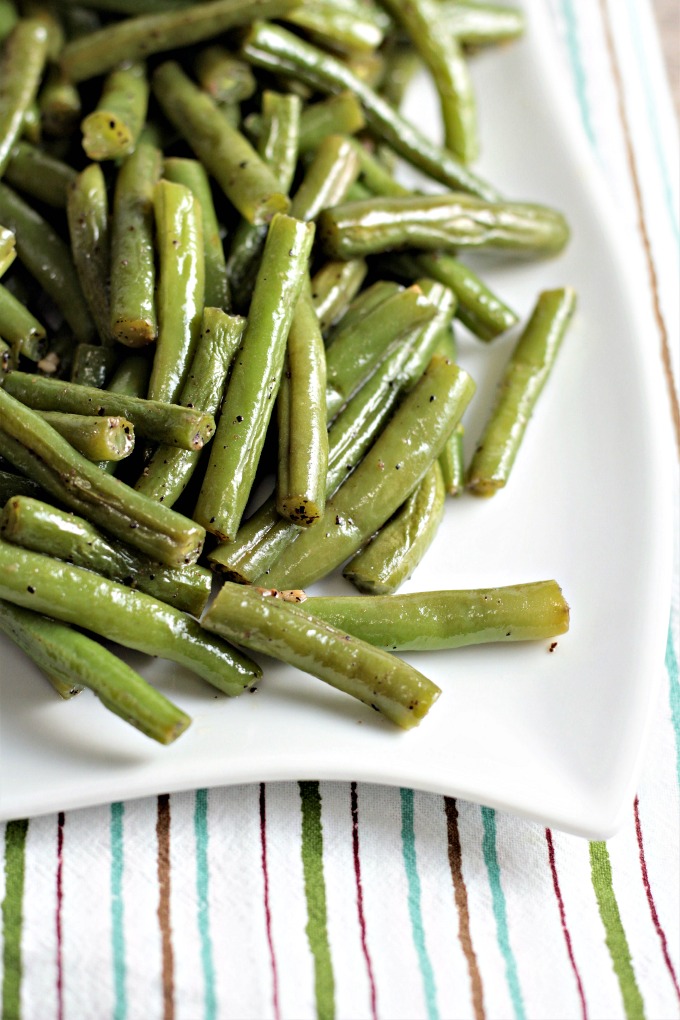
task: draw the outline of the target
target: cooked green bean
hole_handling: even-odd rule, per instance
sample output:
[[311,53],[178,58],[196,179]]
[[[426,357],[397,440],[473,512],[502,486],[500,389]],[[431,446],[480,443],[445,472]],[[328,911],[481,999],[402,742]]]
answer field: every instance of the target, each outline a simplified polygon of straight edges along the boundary
[[419,485],[408,498],[393,518],[380,529],[367,546],[354,556],[343,570],[343,575],[363,593],[378,595],[392,594],[410,577],[434,539],[443,515],[445,491],[442,473],[439,463],[434,462]]
[[147,392],[150,367],[148,359],[138,354],[131,354],[119,361],[115,368],[107,387],[110,393],[119,393],[130,396],[141,397]]
[[230,294],[223,246],[208,177],[203,167],[195,160],[179,158],[171,158],[164,161],[163,174],[166,179],[174,183],[181,184],[190,189],[199,204],[202,221],[204,253],[205,292],[204,298],[206,306],[225,309],[230,305]]
[[159,262],[159,280],[157,296],[159,331],[148,391],[149,398],[170,403],[176,402],[186,378],[200,332],[204,299],[205,269],[202,222],[200,206],[193,192],[185,186],[162,180],[156,186],[154,202]]
[[357,156],[360,162],[361,184],[367,188],[371,195],[399,197],[413,194],[395,179],[391,171],[380,162],[360,141],[353,138],[353,142]]
[[75,179],[69,188],[66,207],[72,254],[82,291],[97,329],[102,344],[109,345],[113,343],[110,324],[109,280],[110,270],[110,248],[108,202],[106,184],[101,167],[95,163],[86,167]]
[[90,461],[119,461],[130,455],[134,447],[134,427],[125,418],[76,415],[57,411],[45,411],[37,413],[77,450]]
[[326,0],[316,0],[312,3],[302,4],[283,15],[281,19],[302,29],[321,45],[334,50],[347,51],[353,54],[362,53],[372,54],[383,42],[385,31],[385,24],[380,24],[375,18],[367,17],[366,6],[359,2],[337,4]]
[[433,462],[439,455],[446,439],[466,408],[474,390],[474,384],[468,375],[445,359],[434,357],[421,379],[407,396],[369,453],[327,504],[324,516],[315,529],[304,530],[286,550],[263,582],[277,588],[305,587],[327,574],[356,552],[393,514],[420,482]]
[[[453,497],[460,495],[465,486],[465,469],[463,443],[464,429],[462,422],[458,423],[448,438],[439,457],[439,463],[442,473],[444,488],[447,493]],[[457,361],[457,346],[454,332],[450,325],[440,332],[436,348],[437,352],[453,361]]]
[[0,384],[1,384],[7,372],[10,371],[13,365],[13,360],[12,351],[9,345],[5,341],[0,338]]
[[190,45],[219,35],[228,29],[245,24],[258,17],[278,16],[295,5],[299,0],[212,0],[212,2],[195,4],[186,10],[144,15],[113,23],[99,30],[68,42],[62,51],[60,61],[62,69],[71,80],[76,82],[102,74],[122,62],[141,60],[152,54]]
[[9,637],[53,680],[61,681],[68,690],[89,687],[105,707],[153,739],[163,744],[170,744],[185,731],[191,722],[190,717],[144,680],[129,666],[95,641],[69,626],[7,602],[0,602],[0,629]]
[[201,551],[205,533],[200,526],[172,510],[156,503],[99,469],[80,454],[36,413],[0,389],[0,454],[23,473],[32,478],[61,502],[149,556],[173,567],[195,562]]
[[256,590],[226,582],[202,621],[205,627],[312,674],[336,688],[355,697],[380,712],[393,722],[407,730],[421,721],[441,692],[439,688],[420,673],[403,661],[356,639],[314,618],[300,607],[262,594]]
[[[227,122],[212,99],[189,80],[177,63],[168,61],[156,69],[153,78],[154,93],[168,119],[178,128],[207,170],[216,180],[228,198],[246,220],[252,223],[268,223],[276,212],[287,212],[290,203],[274,173],[258,155],[244,136]],[[209,6],[215,6],[221,0],[214,0]]]
[[552,368],[557,353],[576,307],[576,294],[570,287],[541,293],[531,317],[513,351],[500,383],[494,408],[478,444],[468,472],[467,488],[476,495],[491,496],[506,484],[534,407]]
[[46,134],[55,138],[65,138],[73,132],[81,119],[82,105],[77,87],[66,77],[58,66],[53,65],[49,70],[38,95],[38,105],[42,127]]
[[47,57],[49,32],[40,18],[25,18],[18,21],[11,30],[4,44],[0,64],[0,177],[4,173],[13,147],[24,129],[25,118],[35,100]]
[[314,220],[322,210],[344,200],[351,185],[357,178],[359,171],[359,160],[352,143],[351,139],[338,135],[330,135],[321,142],[291,203],[291,215],[304,220]]
[[329,261],[315,274],[311,281],[311,296],[322,331],[326,332],[333,324],[339,320],[361,287],[367,272],[367,265],[363,259],[344,261]]
[[392,280],[378,280],[360,292],[351,302],[343,315],[331,331],[328,340],[329,345],[338,333],[343,332],[359,324],[362,319],[371,312],[381,303],[404,289],[399,284]]
[[563,249],[569,237],[569,229],[562,214],[547,207],[525,203],[492,203],[460,192],[430,196],[378,197],[344,204],[326,210],[320,215],[318,227],[319,240],[328,255],[335,258],[350,258],[405,248],[432,250],[456,250],[460,248],[499,249],[530,255],[555,255]]
[[20,301],[5,287],[0,284],[0,334],[13,348],[15,357],[22,355],[34,361],[39,361],[45,351],[45,341],[46,331],[44,327]]
[[446,148],[467,164],[474,160],[478,153],[476,105],[467,65],[460,44],[454,35],[442,30],[439,14],[439,0],[412,0],[407,4],[394,0],[381,0],[397,23],[404,29],[432,76],[440,101]]
[[286,341],[294,309],[306,276],[315,227],[279,214],[271,222],[250,308],[248,322],[239,355],[235,360],[205,478],[193,516],[221,539],[234,538],[249,497],[283,369]]
[[366,123],[360,102],[351,92],[343,92],[316,103],[307,105],[301,114],[299,143],[300,153],[314,152],[325,137],[332,134],[353,135],[362,130]]
[[12,0],[0,0],[0,42],[4,43],[7,37],[15,26],[19,18],[19,14]]
[[565,633],[569,628],[569,607],[558,584],[553,579],[496,588],[449,591],[438,591],[369,597],[351,596],[310,598],[303,604],[309,613],[378,647],[393,650],[425,650],[450,649],[480,643],[547,639]]
[[100,389],[104,388],[111,371],[116,360],[116,355],[112,348],[99,345],[87,344],[79,344],[74,348],[70,377],[71,382],[81,385]]
[[0,277],[4,274],[14,261],[16,257],[16,240],[14,232],[5,227],[0,225]]
[[379,304],[355,324],[351,322],[347,326],[342,319],[329,341],[327,352],[327,404],[329,416],[337,413],[359,384],[369,377],[391,347],[395,345],[408,333],[432,319],[435,314],[435,308],[418,287],[414,286],[399,291]]
[[462,44],[474,47],[508,41],[523,35],[525,25],[523,12],[519,8],[473,0],[440,0],[437,7],[439,23]]
[[[246,322],[243,318],[230,316],[218,308],[204,308],[201,333],[186,381],[179,396],[179,404],[216,415],[221,402],[229,369],[242,337]],[[138,491],[171,507],[187,485],[198,463],[201,451],[188,451],[161,444],[154,453],[135,486]]]
[[71,328],[77,340],[87,342],[91,339],[94,329],[67,245],[50,225],[7,186],[0,182],[0,222],[15,232],[18,257],[58,307]]
[[285,371],[282,378],[277,401],[279,436],[279,454],[277,488],[277,508],[282,517],[304,526],[310,526],[320,519],[324,509],[328,458],[328,436],[326,422],[326,372],[324,343],[316,313],[308,293],[303,293],[298,300],[288,336]]
[[69,187],[76,178],[76,171],[67,164],[25,141],[17,141],[11,151],[10,158],[5,171],[5,180],[15,188],[49,205],[59,208],[65,207]]
[[45,495],[44,490],[36,483],[24,476],[19,475],[0,469],[0,505],[4,505],[12,496],[26,496],[38,499]]
[[[286,195],[290,189],[297,165],[299,128],[301,105],[299,97],[265,90],[262,99],[262,127],[257,145],[259,155],[275,174]],[[261,259],[267,232],[266,224],[253,224],[241,219],[233,235],[227,266],[227,274],[240,308],[245,311],[250,302],[259,263]]]
[[257,84],[250,65],[236,57],[222,46],[212,45],[200,51],[195,62],[196,76],[202,88],[219,104],[239,103],[251,97],[256,92]]
[[39,553],[43,553],[93,571],[115,581],[141,591],[198,618],[207,604],[211,589],[211,573],[205,568],[194,564],[177,569],[165,566],[138,553],[124,543],[117,543],[104,535],[84,519],[55,508],[37,498],[15,492],[7,501],[0,517],[0,535],[5,540]]
[[395,37],[388,48],[386,55],[386,72],[379,91],[381,96],[395,109],[400,109],[408,87],[416,73],[423,65],[417,52],[409,42]]
[[0,598],[29,609],[47,614],[67,623],[86,624],[87,629],[127,647],[176,662],[200,676],[219,690],[230,695],[240,694],[260,676],[259,667],[224,641],[209,634],[191,617],[141,592],[133,590],[88,570],[0,541]]
[[141,141],[134,153],[123,162],[116,181],[112,225],[111,270],[110,302],[111,306],[111,329],[116,339],[127,346],[136,347],[145,345],[154,341],[158,333],[155,299],[156,272],[155,264],[153,196],[161,171],[161,153],[157,147],[145,141]]
[[133,423],[138,436],[190,450],[200,450],[214,434],[215,424],[212,416],[191,408],[130,396],[126,394],[21,372],[12,372],[5,380],[4,389],[29,407],[39,410],[59,410],[79,414],[115,415],[127,418]]
[[335,93],[348,90],[354,93],[361,103],[370,130],[388,144],[405,159],[448,187],[463,190],[491,201],[498,199],[496,190],[464,167],[452,154],[431,142],[340,61],[308,44],[281,28],[270,24],[258,23],[249,30],[242,49],[243,55],[257,65],[289,77],[296,77],[325,93]]
[[102,94],[95,110],[82,121],[83,147],[89,159],[100,161],[125,157],[134,150],[146,118],[149,95],[149,86],[144,63],[126,63],[110,73],[105,80]]

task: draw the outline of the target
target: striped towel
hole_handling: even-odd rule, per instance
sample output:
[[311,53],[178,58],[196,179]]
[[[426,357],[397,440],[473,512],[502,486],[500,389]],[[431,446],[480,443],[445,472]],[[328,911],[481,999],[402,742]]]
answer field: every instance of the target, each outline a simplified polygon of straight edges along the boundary
[[[1,828],[4,859],[0,877],[3,1018],[30,1020],[196,1020],[260,1018],[468,1018],[667,1019],[680,1016],[680,692],[676,601],[672,608],[664,685],[639,791],[621,833],[607,842],[587,842],[485,808],[432,795],[352,783],[280,783],[191,792],[8,823]],[[582,122],[623,217],[627,217],[656,335],[653,346],[667,377],[665,400],[680,448],[677,386],[678,244],[676,128],[647,0],[547,0],[559,29]]]

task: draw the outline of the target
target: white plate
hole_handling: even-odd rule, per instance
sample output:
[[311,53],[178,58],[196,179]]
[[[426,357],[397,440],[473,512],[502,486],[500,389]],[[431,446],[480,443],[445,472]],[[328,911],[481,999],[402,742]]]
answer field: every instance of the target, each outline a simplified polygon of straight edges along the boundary
[[[405,785],[477,801],[587,836],[605,837],[615,830],[631,800],[662,662],[669,603],[671,521],[667,437],[660,411],[662,383],[655,356],[642,350],[654,328],[640,313],[625,254],[637,239],[622,237],[566,94],[543,0],[524,0],[530,31],[521,44],[477,57],[474,65],[483,123],[484,160],[479,168],[509,195],[552,203],[567,212],[575,236],[566,254],[552,262],[516,264],[485,263],[488,279],[525,318],[539,290],[567,283],[578,288],[579,312],[531,424],[508,488],[488,502],[466,497],[451,503],[436,542],[407,590],[486,586],[557,577],[572,607],[572,627],[550,655],[547,642],[410,656],[446,693],[418,730],[403,734],[355,701],[294,670],[268,664],[257,693],[229,701],[176,666],[134,655],[129,659],[195,718],[193,726],[172,748],[160,748],[105,711],[88,692],[63,704],[24,658],[3,639],[1,647],[0,818],[4,819],[201,786],[304,778],[366,781]],[[478,381],[478,397],[468,419],[469,436],[476,434],[516,333],[489,347],[462,337],[461,360]],[[408,107],[422,125],[426,110],[433,125],[435,103],[421,85]],[[337,579],[326,590],[348,588]]]

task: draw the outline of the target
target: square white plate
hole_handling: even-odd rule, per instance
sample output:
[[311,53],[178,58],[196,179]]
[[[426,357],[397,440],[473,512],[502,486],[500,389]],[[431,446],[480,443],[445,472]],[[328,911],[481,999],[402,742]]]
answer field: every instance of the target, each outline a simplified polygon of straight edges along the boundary
[[[435,544],[405,590],[489,586],[556,577],[572,607],[572,627],[549,655],[548,642],[411,655],[409,659],[444,688],[443,696],[419,729],[403,734],[364,707],[309,676],[268,662],[258,692],[229,701],[177,666],[131,654],[127,658],[195,718],[192,727],[173,747],[160,748],[105,711],[89,692],[63,704],[22,654],[0,638],[0,818],[4,819],[201,786],[305,778],[367,781],[405,785],[477,801],[587,836],[604,837],[615,831],[632,797],[662,663],[670,593],[671,508],[668,439],[661,411],[663,385],[655,354],[644,350],[655,329],[639,310],[626,252],[637,240],[621,235],[602,182],[568,100],[543,0],[524,0],[530,29],[521,43],[476,57],[475,72],[483,129],[484,157],[479,169],[511,197],[550,203],[566,211],[574,237],[565,255],[548,262],[509,263],[480,257],[475,264],[525,320],[540,289],[571,283],[579,292],[579,310],[531,424],[507,489],[488,502],[467,496],[450,502]],[[460,357],[479,385],[466,422],[473,443],[517,332],[486,346],[460,333]],[[436,101],[422,82],[411,95],[406,113],[436,132]],[[318,590],[350,591],[343,579],[333,579]]]

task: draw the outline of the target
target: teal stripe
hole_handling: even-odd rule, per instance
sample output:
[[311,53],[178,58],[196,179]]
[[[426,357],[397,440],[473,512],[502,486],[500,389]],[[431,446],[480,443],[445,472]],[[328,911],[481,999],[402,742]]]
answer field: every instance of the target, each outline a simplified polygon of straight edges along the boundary
[[200,951],[204,983],[204,1020],[214,1020],[216,1012],[215,976],[209,914],[208,829],[207,825],[208,791],[200,788],[196,791],[195,800],[194,824],[196,848],[196,873]]
[[112,803],[110,814],[111,872],[110,876],[113,967],[115,1001],[114,1006],[114,1020],[125,1020],[127,1013],[125,949],[124,934],[124,910],[122,884],[124,867],[123,830],[124,805],[120,803]]
[[584,128],[593,148],[597,148],[596,139],[587,94],[587,83],[584,65],[582,58],[579,38],[578,21],[572,0],[561,0],[561,7],[567,30],[567,44],[576,93]]
[[426,946],[421,906],[421,886],[417,866],[414,823],[414,794],[412,790],[401,788],[402,848],[408,887],[408,903],[413,939],[419,963],[427,1010],[428,1020],[438,1020],[439,1016],[435,979],[433,970]]
[[665,663],[669,680],[669,696],[671,715],[675,734],[676,752],[676,767],[679,785],[680,783],[680,684],[678,664],[673,639],[674,620],[672,611],[669,627],[665,658]]
[[642,33],[636,3],[631,0],[626,0],[631,27],[631,34],[645,94],[645,99],[648,123],[651,129],[659,168],[663,179],[664,195],[669,219],[672,225],[677,241],[680,242],[680,225],[678,221],[678,212],[674,200],[674,196],[668,164],[666,151],[662,138],[654,97],[654,93],[649,76],[647,60],[642,45]]
[[483,840],[483,854],[487,870],[492,896],[492,904],[496,925],[498,944],[505,963],[506,978],[516,1020],[524,1020],[525,1014],[515,958],[510,944],[505,897],[502,889],[500,869],[497,857],[496,844],[496,814],[491,808],[481,807],[484,831]]

